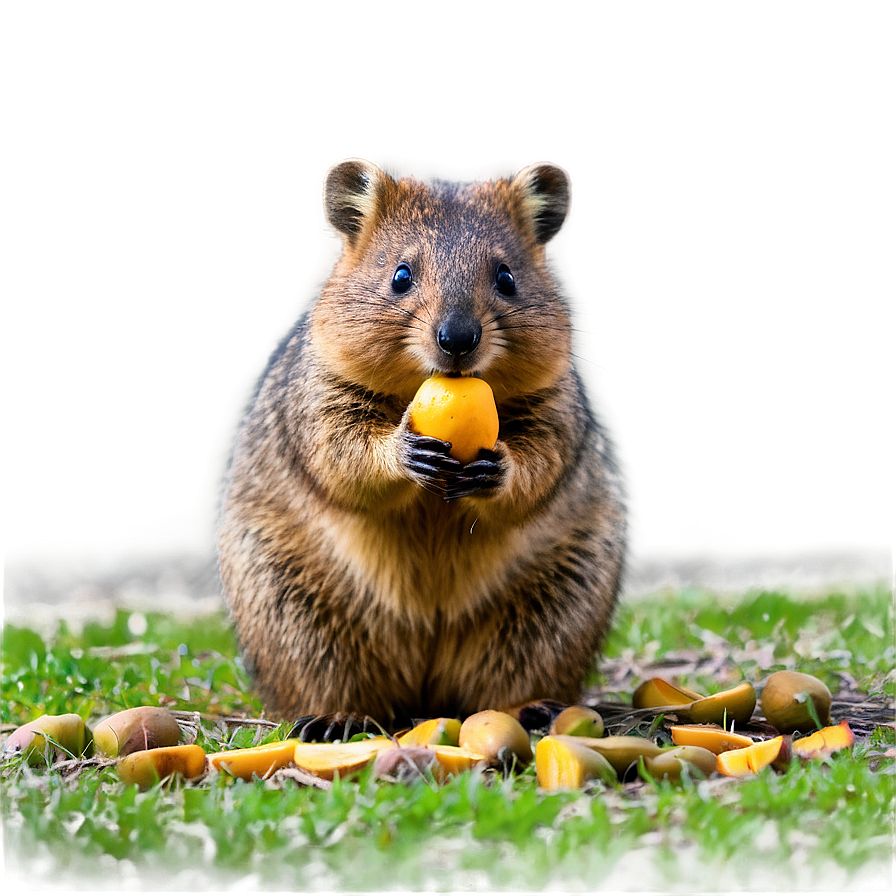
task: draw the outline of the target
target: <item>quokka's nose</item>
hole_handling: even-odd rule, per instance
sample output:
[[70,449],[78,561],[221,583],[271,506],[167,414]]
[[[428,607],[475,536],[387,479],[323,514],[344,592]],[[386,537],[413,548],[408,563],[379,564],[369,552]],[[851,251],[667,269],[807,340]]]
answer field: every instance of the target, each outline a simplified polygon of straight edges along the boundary
[[440,348],[443,352],[456,358],[468,354],[475,349],[481,339],[482,329],[480,323],[475,317],[467,313],[454,312],[440,324],[437,334],[437,341]]

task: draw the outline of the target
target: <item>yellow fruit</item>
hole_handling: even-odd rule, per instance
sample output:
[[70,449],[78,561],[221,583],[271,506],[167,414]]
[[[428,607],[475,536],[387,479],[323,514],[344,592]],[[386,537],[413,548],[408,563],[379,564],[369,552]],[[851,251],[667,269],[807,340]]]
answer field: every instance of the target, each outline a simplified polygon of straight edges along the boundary
[[793,751],[801,758],[811,759],[829,756],[833,753],[851,746],[855,739],[846,719],[837,725],[823,728],[808,736],[793,741]]
[[476,459],[481,449],[493,449],[497,440],[499,424],[493,392],[487,382],[474,377],[454,377],[435,375],[424,381],[410,405],[410,428],[415,433],[440,439],[451,443],[450,455],[465,465]]
[[754,743],[753,739],[747,736],[733,733],[714,725],[674,725],[669,728],[673,742],[680,746],[697,746],[707,749],[715,754],[750,746]]
[[779,671],[770,675],[762,692],[760,705],[763,716],[779,731],[786,734],[796,731],[811,731],[819,727],[813,718],[810,708],[810,701],[822,727],[830,723],[831,692],[823,682],[811,675],[789,671]]
[[563,735],[555,735],[555,739],[565,743],[572,741],[600,753],[614,769],[619,776],[623,776],[632,765],[636,765],[640,756],[648,757],[657,755],[664,750],[655,743],[647,738],[631,735],[626,735],[595,738],[577,737],[573,738]]
[[218,771],[243,780],[252,780],[253,776],[265,779],[278,769],[288,765],[294,761],[295,747],[299,742],[297,738],[280,741],[249,748],[236,749],[209,754],[208,759],[210,767]]
[[197,744],[165,747],[133,752],[119,760],[116,767],[120,779],[127,784],[136,784],[143,790],[177,775],[190,779],[202,776],[206,770],[206,754]]
[[89,754],[92,749],[91,735],[82,718],[73,712],[59,715],[44,715],[16,729],[7,739],[4,744],[4,757],[14,756],[21,753],[31,766],[51,764],[55,761]]
[[398,737],[398,742],[401,746],[458,745],[461,723],[459,719],[439,718],[434,718],[421,723]]
[[484,710],[470,716],[464,721],[459,734],[460,747],[482,755],[492,764],[502,764],[509,753],[515,756],[518,765],[524,767],[530,763],[533,755],[529,735],[519,722],[508,714],[493,710]]
[[372,761],[380,751],[394,748],[396,742],[390,737],[378,737],[338,744],[330,743],[311,743],[299,742],[294,745],[293,760],[297,767],[318,777],[331,780],[337,775],[344,777],[362,769]]
[[558,734],[573,736],[596,737],[602,737],[604,733],[604,722],[599,713],[589,707],[573,705],[566,708],[554,719],[549,732],[552,736]]
[[538,785],[548,791],[579,789],[588,781],[598,779],[611,783],[618,780],[616,772],[611,764],[602,754],[580,742],[580,739],[570,736],[546,736],[537,741],[535,749],[535,763]]
[[656,708],[688,704],[702,697],[702,695],[688,689],[679,687],[660,678],[652,678],[643,682],[634,692],[632,700],[634,708]]
[[710,723],[728,727],[733,722],[739,726],[748,723],[756,706],[756,693],[754,687],[747,681],[733,688],[693,701],[680,714],[695,723]]
[[717,756],[717,769],[721,774],[732,777],[740,777],[756,774],[769,765],[783,769],[788,765],[792,756],[792,748],[790,736],[782,736],[755,743],[751,746],[724,752]]
[[460,774],[465,771],[486,766],[489,762],[484,755],[468,748],[448,745],[433,745],[426,747],[435,754],[437,762],[435,769],[437,778],[442,781],[449,776]]
[[94,740],[97,751],[106,756],[112,757],[123,756],[133,752],[161,747],[177,746],[181,738],[181,730],[174,715],[165,708],[150,706],[141,706],[124,710],[107,717],[97,724],[94,730]]
[[686,767],[692,776],[697,775],[707,777],[716,771],[717,763],[716,754],[700,746],[686,745],[664,750],[655,756],[644,757],[644,765],[646,773],[655,780],[666,779],[672,781],[679,781]]

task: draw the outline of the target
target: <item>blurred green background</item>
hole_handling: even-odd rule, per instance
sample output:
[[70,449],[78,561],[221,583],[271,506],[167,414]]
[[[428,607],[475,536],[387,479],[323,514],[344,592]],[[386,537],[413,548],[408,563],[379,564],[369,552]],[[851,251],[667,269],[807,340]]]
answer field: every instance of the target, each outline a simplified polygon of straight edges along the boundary
[[894,535],[894,10],[892,2],[204,3],[4,2],[0,6],[0,270],[2,274],[2,534],[5,559],[211,545],[218,476],[239,403],[267,348],[328,268],[338,243],[325,232],[319,192],[325,169],[337,159],[355,155],[464,179],[545,158],[567,166],[574,179],[573,215],[554,252],[578,308],[579,357],[616,430],[632,488],[634,549],[639,553],[795,551],[840,546],[889,551]]

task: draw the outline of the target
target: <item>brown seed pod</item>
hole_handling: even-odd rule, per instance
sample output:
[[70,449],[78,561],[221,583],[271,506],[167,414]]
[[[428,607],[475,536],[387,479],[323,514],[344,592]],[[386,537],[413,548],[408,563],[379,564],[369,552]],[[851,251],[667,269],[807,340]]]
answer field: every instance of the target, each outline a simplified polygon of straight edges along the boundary
[[384,750],[376,755],[373,766],[373,775],[377,778],[385,778],[405,782],[412,782],[426,777],[428,773],[432,774],[434,767],[438,761],[434,751],[424,746],[406,746]]
[[94,741],[97,751],[103,755],[111,757],[124,756],[137,751],[178,745],[181,739],[181,730],[174,715],[166,708],[150,706],[139,706],[118,712],[100,721],[94,729]]

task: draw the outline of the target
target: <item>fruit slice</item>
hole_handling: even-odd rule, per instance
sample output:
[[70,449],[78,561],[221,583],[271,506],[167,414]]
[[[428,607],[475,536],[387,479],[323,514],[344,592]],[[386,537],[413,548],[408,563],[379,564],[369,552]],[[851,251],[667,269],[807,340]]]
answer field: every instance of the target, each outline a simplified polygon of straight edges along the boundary
[[616,772],[611,764],[602,754],[580,742],[580,739],[572,736],[546,736],[537,741],[535,749],[535,763],[538,785],[548,791],[579,789],[588,781],[598,779],[611,783],[618,780]]
[[789,764],[792,754],[792,744],[789,736],[782,735],[775,738],[758,742],[750,746],[722,753],[717,756],[717,770],[725,776],[740,777],[756,774],[764,768],[770,766],[783,769]]
[[695,701],[689,704],[683,714],[695,723],[713,723],[726,727],[732,724],[742,725],[748,723],[756,706],[756,693],[752,684],[744,682],[735,687]]
[[565,743],[572,741],[600,753],[610,764],[621,778],[629,768],[637,763],[639,757],[655,756],[664,751],[655,742],[643,737],[628,735],[593,738],[577,737],[573,738],[563,735],[555,735],[555,739]]
[[572,736],[599,737],[603,736],[605,728],[601,715],[596,711],[588,707],[573,705],[560,712],[551,725],[550,730],[551,735],[560,734]]
[[847,721],[843,720],[838,725],[825,727],[808,736],[794,740],[792,745],[794,753],[801,758],[813,759],[827,757],[840,750],[845,749],[853,745],[855,739]]
[[208,754],[209,766],[215,770],[243,780],[252,780],[253,776],[266,779],[275,771],[294,762],[295,748],[300,741],[296,739],[289,739],[265,744],[254,747],[236,749]]
[[435,770],[437,779],[443,781],[450,776],[457,775],[470,770],[487,766],[489,764],[487,757],[480,753],[464,747],[445,745],[436,745],[427,747],[434,753],[438,764]]
[[525,768],[532,760],[533,755],[529,735],[518,721],[506,713],[494,710],[484,710],[468,717],[460,728],[459,744],[471,752],[484,755],[490,764],[503,764],[507,755],[513,755],[518,765]]
[[652,678],[643,682],[634,692],[632,700],[634,708],[653,708],[677,706],[693,702],[703,696],[693,691],[680,687],[660,678]]
[[687,745],[664,750],[655,756],[648,756],[644,758],[644,768],[648,776],[656,780],[666,779],[672,781],[679,781],[686,769],[691,776],[707,777],[716,771],[717,763],[716,754],[709,750],[699,746]]
[[810,709],[811,705],[822,727],[830,723],[831,692],[823,682],[811,675],[785,670],[770,675],[762,691],[760,707],[762,712],[770,723],[782,733],[792,733],[796,731],[811,731],[818,727]]
[[750,746],[754,743],[752,738],[730,732],[719,726],[713,725],[672,725],[669,730],[674,744],[683,746],[688,745],[702,747],[716,754],[732,750]]
[[29,764],[33,766],[51,764],[55,761],[88,754],[92,749],[91,735],[82,718],[75,712],[57,715],[43,715],[19,727],[5,740],[3,753],[5,757],[13,756],[21,753]]
[[165,708],[150,706],[138,706],[118,712],[100,721],[94,729],[94,742],[98,752],[109,757],[123,756],[137,751],[177,745],[181,739],[181,730],[174,715]]
[[177,775],[190,779],[199,777],[206,772],[206,754],[197,744],[165,747],[133,752],[119,760],[116,767],[120,779],[127,784],[136,784],[143,790]]
[[461,727],[461,720],[446,718],[434,718],[421,723],[398,737],[398,743],[403,746],[449,745],[458,746]]
[[297,742],[294,748],[293,761],[297,767],[311,774],[331,781],[337,775],[343,777],[361,770],[373,760],[379,751],[395,747],[395,740],[387,737],[377,737],[364,740],[338,744]]
[[480,449],[494,449],[498,435],[499,423],[493,392],[485,381],[474,377],[457,377],[434,375],[423,382],[411,403],[409,422],[411,430],[420,435],[431,436],[451,443],[450,455],[465,464],[477,459]]

